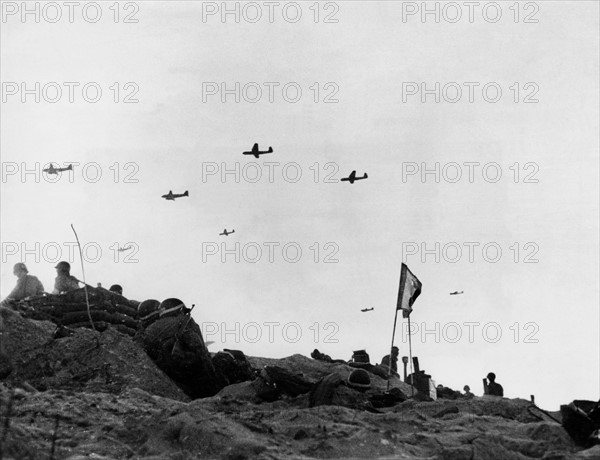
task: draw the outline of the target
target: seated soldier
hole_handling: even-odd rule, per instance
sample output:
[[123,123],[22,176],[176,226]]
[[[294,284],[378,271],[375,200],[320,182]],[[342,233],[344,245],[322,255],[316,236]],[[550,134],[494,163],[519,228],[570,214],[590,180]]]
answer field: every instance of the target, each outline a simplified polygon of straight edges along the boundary
[[6,298],[2,301],[1,306],[7,306],[10,301],[14,301],[21,300],[29,296],[42,295],[44,292],[44,287],[37,277],[28,274],[28,270],[25,264],[21,262],[14,264],[13,273],[17,278],[17,285]]
[[463,398],[467,399],[471,399],[475,396],[474,395],[470,390],[470,387],[467,385],[465,385],[463,389],[465,393],[464,392]]
[[70,264],[64,261],[60,261],[55,267],[57,271],[57,275],[54,287],[53,294],[58,294],[75,290],[79,289],[79,280],[73,276],[70,275]]

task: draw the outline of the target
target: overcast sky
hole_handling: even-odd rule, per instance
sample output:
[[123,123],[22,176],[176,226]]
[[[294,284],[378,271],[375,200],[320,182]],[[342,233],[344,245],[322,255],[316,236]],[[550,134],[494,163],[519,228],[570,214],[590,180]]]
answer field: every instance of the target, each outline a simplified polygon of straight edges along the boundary
[[[280,357],[319,349],[335,358],[350,359],[353,350],[366,349],[375,363],[390,349],[401,262],[405,262],[424,285],[411,317],[413,354],[435,381],[459,390],[466,384],[479,396],[483,376],[494,370],[508,397],[535,397],[540,406],[554,410],[573,399],[599,399],[598,145],[599,125],[598,2],[482,3],[471,11],[464,3],[426,3],[440,14],[421,15],[421,2],[282,2],[270,11],[267,3],[227,3],[232,13],[222,16],[221,2],[122,2],[117,9],[83,3],[71,12],[66,5],[39,3],[39,23],[33,13],[22,17],[21,2],[3,2],[1,29],[2,298],[14,287],[13,264],[22,260],[51,292],[57,260],[69,260],[75,276],[83,278],[70,224],[74,225],[86,250],[85,273],[89,285],[121,283],[126,296],[138,300],[176,297],[191,305],[212,351],[233,347],[253,356]],[[406,320],[399,318],[395,341],[402,355],[408,355]],[[55,177],[40,171],[50,163],[63,167],[74,163],[74,171]],[[258,159],[241,154],[255,143],[275,151]],[[352,184],[338,180],[354,171],[369,178]],[[170,190],[190,195],[170,202],[160,197]],[[226,237],[218,235],[226,228],[236,232]]]

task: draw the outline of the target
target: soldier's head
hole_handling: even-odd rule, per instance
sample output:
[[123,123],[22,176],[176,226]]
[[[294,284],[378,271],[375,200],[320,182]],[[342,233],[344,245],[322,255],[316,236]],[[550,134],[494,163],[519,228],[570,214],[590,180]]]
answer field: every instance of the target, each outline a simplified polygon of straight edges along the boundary
[[496,376],[493,372],[489,372],[491,373],[488,373],[487,377],[490,382],[494,382],[496,377]]
[[14,264],[13,270],[13,274],[19,278],[27,274],[28,270],[25,264],[21,262]]
[[69,263],[65,261],[60,261],[55,267],[55,268],[59,274],[67,274],[67,276],[70,272],[70,265]]
[[116,284],[115,284],[110,287],[109,291],[122,295],[123,293],[123,289],[120,285]]
[[465,385],[463,389],[465,392],[470,392],[470,387],[467,385]]
[[399,354],[399,348],[395,346],[393,346],[392,349],[392,357],[397,358]]

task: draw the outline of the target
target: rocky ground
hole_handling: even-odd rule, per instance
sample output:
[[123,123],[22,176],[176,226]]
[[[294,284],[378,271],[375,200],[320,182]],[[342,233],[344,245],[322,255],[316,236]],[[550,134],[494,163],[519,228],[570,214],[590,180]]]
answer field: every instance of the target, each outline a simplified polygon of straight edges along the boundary
[[[266,402],[257,396],[256,381],[226,386],[217,396],[192,401],[161,371],[129,337],[111,329],[101,334],[82,328],[70,337],[54,338],[55,326],[49,322],[26,320],[13,311],[1,309],[4,357],[9,359],[13,368],[0,384],[0,459],[126,459],[283,459],[344,458],[485,460],[502,459],[600,459],[600,445],[587,449],[575,445],[562,426],[524,400],[488,397],[460,400],[441,399],[433,402],[419,402],[412,398],[391,407],[375,409],[368,402],[368,395],[383,391],[388,383],[373,374],[371,389],[364,394],[341,384],[336,390],[331,404],[309,408],[309,394],[294,396],[284,395],[272,402]],[[282,359],[248,358],[254,368],[276,365],[314,382],[331,373],[337,373],[344,381],[353,369],[344,364],[330,364],[299,355]],[[390,383],[410,395],[410,387],[396,379]],[[0,377],[7,364],[0,362]]]

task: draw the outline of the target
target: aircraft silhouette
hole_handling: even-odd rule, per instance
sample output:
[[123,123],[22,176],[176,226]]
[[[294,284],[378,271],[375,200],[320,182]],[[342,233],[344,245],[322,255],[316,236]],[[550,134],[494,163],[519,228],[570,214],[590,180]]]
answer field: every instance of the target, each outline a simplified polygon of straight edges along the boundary
[[122,252],[132,249],[132,246],[128,246],[124,248],[119,247],[118,250],[120,252]]
[[361,309],[361,312],[366,312],[374,310],[374,307],[370,308],[367,308]]
[[176,198],[183,197],[188,197],[189,195],[188,191],[187,190],[182,194],[173,194],[171,190],[170,190],[168,194],[162,195],[162,198],[164,198],[167,200],[173,200],[173,202]]
[[353,184],[355,180],[360,180],[368,178],[368,176],[366,172],[362,177],[356,177],[356,170],[353,170],[349,177],[340,179],[342,181],[348,181],[352,184]]
[[259,158],[260,155],[265,154],[272,153],[273,151],[272,147],[271,147],[266,151],[259,151],[258,143],[255,143],[251,151],[246,151],[242,153],[245,155],[252,155],[256,158]]
[[71,170],[73,169],[71,163],[68,167],[64,168],[55,168],[51,162],[49,168],[43,169],[43,172],[45,172],[49,174],[57,174],[64,171]]
[[228,236],[230,234],[235,232],[234,228],[233,230],[229,232],[225,229],[224,229],[222,233],[218,234],[221,235]]
[[464,293],[464,291],[459,291],[461,292],[456,291],[449,294],[452,295],[459,295]]

